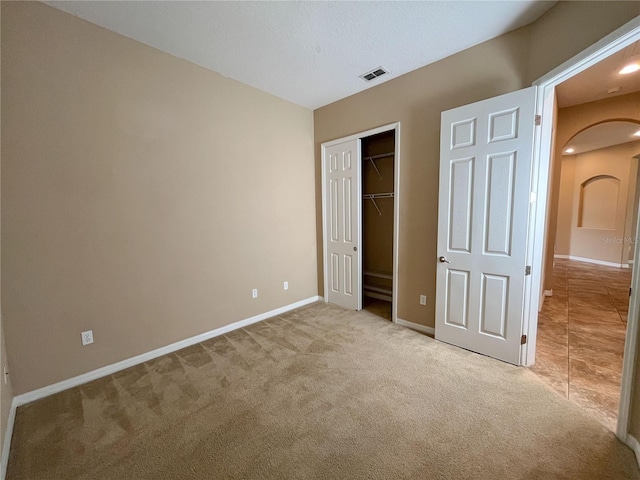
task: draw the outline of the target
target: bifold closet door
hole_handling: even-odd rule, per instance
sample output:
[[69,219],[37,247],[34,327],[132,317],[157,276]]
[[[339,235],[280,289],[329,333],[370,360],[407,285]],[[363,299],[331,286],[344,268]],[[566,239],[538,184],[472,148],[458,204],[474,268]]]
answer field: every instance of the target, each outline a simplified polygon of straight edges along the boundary
[[323,207],[325,235],[325,293],[327,301],[354,310],[360,310],[362,305],[360,280],[361,276],[361,260],[360,227],[361,201],[359,140],[352,140],[334,145],[324,147],[323,154],[324,203]]

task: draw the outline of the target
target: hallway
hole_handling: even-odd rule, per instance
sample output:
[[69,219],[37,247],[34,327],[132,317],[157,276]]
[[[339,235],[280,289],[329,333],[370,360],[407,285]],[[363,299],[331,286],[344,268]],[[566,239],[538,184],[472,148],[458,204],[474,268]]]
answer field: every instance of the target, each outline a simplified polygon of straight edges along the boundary
[[530,369],[558,392],[582,407],[614,432],[616,427],[625,336],[627,321],[631,269],[622,269],[556,258],[553,274],[553,296],[546,298],[538,322],[538,335],[535,366]]

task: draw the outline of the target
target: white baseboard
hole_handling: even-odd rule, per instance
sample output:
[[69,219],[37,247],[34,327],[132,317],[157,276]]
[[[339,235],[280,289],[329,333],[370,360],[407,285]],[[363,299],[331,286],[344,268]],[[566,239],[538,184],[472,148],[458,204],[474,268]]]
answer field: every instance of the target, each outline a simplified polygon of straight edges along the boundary
[[7,423],[6,428],[5,436],[3,440],[3,446],[0,458],[0,480],[5,480],[7,469],[14,425],[15,421],[16,411],[17,406],[15,398],[14,398],[11,405]]
[[430,335],[435,337],[435,328],[426,326],[398,318],[396,320],[396,324]]
[[634,453],[639,467],[640,467],[640,442],[633,436],[629,434],[627,434],[626,439],[624,443],[632,449]]
[[83,384],[159,357],[227,333],[240,328],[253,324],[274,316],[290,311],[308,304],[318,301],[322,297],[314,296],[295,303],[254,316],[189,338],[130,358],[68,379],[60,382],[19,395],[14,398],[15,405],[20,406],[51,395]]
[[554,258],[563,259],[568,259],[588,263],[619,268],[629,268],[629,264],[626,264],[610,262],[594,259],[569,255],[554,254]]

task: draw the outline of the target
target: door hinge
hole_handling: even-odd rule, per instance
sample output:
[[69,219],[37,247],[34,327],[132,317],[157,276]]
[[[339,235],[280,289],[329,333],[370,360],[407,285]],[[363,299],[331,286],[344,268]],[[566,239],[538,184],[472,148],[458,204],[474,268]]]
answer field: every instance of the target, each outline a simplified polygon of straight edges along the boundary
[[522,335],[521,338],[521,345],[523,345],[527,343],[527,335]]
[[531,275],[531,265],[530,267],[529,265],[525,267],[525,276],[530,275]]
[[541,115],[535,115],[535,126],[540,126],[541,124]]

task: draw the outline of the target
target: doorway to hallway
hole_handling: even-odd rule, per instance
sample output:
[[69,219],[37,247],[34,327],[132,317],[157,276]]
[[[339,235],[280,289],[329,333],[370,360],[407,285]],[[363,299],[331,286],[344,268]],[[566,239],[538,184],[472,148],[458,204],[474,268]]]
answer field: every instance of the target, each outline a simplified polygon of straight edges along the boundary
[[538,318],[538,342],[536,352],[536,364],[530,369],[559,393],[589,412],[609,429],[615,432],[619,405],[621,379],[631,280],[631,269],[619,268],[565,259],[555,259],[553,271],[553,296],[546,299]]

